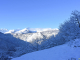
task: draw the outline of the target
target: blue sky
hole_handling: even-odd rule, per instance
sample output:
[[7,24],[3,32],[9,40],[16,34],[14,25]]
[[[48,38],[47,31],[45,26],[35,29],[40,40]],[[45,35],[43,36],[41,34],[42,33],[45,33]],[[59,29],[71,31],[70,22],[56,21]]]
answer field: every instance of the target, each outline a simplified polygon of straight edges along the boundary
[[70,17],[72,11],[76,10],[80,11],[80,0],[0,0],[0,28],[15,29],[19,28],[21,29],[29,27],[30,28],[58,28],[61,23],[62,23]]

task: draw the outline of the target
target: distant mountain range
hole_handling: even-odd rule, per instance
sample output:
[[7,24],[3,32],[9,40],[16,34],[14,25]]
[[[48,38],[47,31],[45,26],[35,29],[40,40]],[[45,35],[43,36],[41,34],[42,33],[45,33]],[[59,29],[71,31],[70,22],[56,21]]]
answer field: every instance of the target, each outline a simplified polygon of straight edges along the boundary
[[24,29],[20,29],[10,30],[4,33],[18,33],[22,34],[29,33],[35,33],[37,31],[32,31],[26,28]]
[[19,34],[31,33],[41,32],[45,31],[54,30],[55,31],[59,29],[57,29],[45,28],[26,28],[22,29],[15,29],[11,30],[5,29],[0,29],[0,32],[8,34],[6,33],[21,33]]
[[8,29],[0,29],[0,32],[5,33],[9,31]]
[[28,42],[32,42],[36,40],[39,40],[39,42],[45,40],[49,39],[51,36],[56,36],[54,35],[58,34],[59,30],[57,29],[53,29],[49,28],[43,29],[39,28],[33,29],[29,28],[31,29],[26,28],[24,29],[18,29],[12,30],[4,29],[0,29],[0,33],[1,32],[5,34],[11,34],[15,37]]
[[7,34],[10,33],[18,33],[22,34],[29,33],[34,33],[38,31],[32,31],[26,28],[24,29],[15,29],[11,30],[5,29],[0,29],[0,32]]

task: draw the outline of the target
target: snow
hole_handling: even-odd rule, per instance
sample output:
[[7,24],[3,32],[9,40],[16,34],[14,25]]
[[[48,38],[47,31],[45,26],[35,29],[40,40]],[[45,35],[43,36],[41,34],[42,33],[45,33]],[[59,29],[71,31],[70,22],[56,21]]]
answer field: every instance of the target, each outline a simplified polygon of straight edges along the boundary
[[30,30],[39,32],[51,30],[59,30],[57,28],[51,29],[53,28],[30,28]]
[[54,36],[58,33],[56,31],[58,31],[58,29],[56,27],[55,29],[49,28],[25,28],[23,29],[14,29],[10,30],[6,29],[0,29],[0,33],[1,32],[5,34],[12,33],[22,34],[31,33],[41,32],[53,30],[54,31],[57,33],[54,33],[50,35],[49,33],[49,36],[53,35],[54,34]]
[[[43,40],[44,39],[43,34],[46,37],[46,39],[49,39],[52,36],[54,35],[55,36],[56,34],[58,34],[58,30],[55,29],[51,29],[52,30],[42,31],[42,32],[36,32],[36,33],[27,33],[28,31],[27,29],[22,29],[22,30],[17,31],[17,33],[14,33],[12,34],[15,37],[20,39],[31,43],[32,41],[34,41],[38,39],[38,40]],[[31,31],[31,29],[29,29]],[[22,34],[24,32],[24,34]],[[17,33],[19,33],[18,35]],[[25,31],[27,31],[25,32]],[[27,33],[27,34],[26,33]]]
[[28,33],[29,30],[26,28],[21,30],[20,30],[15,33]]
[[27,42],[31,42],[37,39],[37,38],[40,39],[44,37],[40,34],[42,33],[35,33],[33,34],[28,36],[27,38]]
[[16,31],[14,30],[10,30],[7,32],[4,33],[14,33]]
[[0,29],[0,32],[4,33],[10,31],[7,29]]
[[15,29],[4,32],[5,34],[12,33],[21,33],[19,34],[27,33],[31,33],[29,32],[35,33],[37,31],[30,31],[29,29],[25,28],[23,29]]
[[[76,40],[72,42],[74,43],[69,43],[71,42],[73,41],[71,41],[63,45],[56,46],[52,48],[43,50],[30,53],[24,55],[20,57],[14,58],[11,60],[67,60],[76,59],[76,60],[80,59],[80,47],[72,47],[75,46],[75,43],[77,46],[76,41],[79,45],[80,44],[80,39],[74,39]],[[77,42],[78,40],[79,42]]]

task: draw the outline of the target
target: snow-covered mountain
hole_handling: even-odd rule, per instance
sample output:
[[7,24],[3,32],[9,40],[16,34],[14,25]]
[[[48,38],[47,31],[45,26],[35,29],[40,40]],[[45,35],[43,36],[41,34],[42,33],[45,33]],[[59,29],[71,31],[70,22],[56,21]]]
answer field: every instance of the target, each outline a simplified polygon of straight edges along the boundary
[[26,28],[24,29],[20,29],[10,30],[4,33],[7,33],[5,34],[10,33],[18,33],[22,34],[29,33],[35,33],[37,31],[32,31]]
[[6,34],[11,33],[15,33],[20,30],[10,30],[6,32],[4,33]]
[[[25,34],[27,33],[23,34],[15,33],[10,33],[15,37],[25,41],[30,42],[37,40],[43,40],[45,37],[45,39],[49,39],[50,37],[54,35],[54,37],[57,33],[58,35],[59,30],[51,29],[53,30],[49,30],[40,32],[33,33],[29,33]],[[23,31],[21,32],[25,31],[25,29],[23,30],[18,31],[18,32],[22,33],[20,32]]]
[[[47,49],[40,51],[33,52],[28,54],[26,54],[20,57],[14,58],[11,60],[80,60],[80,39],[75,39],[75,41],[71,41],[65,44],[53,47],[54,48]],[[72,44],[72,42],[73,42],[73,43]]]
[[0,29],[0,32],[5,33],[9,31],[8,29]]
[[51,30],[59,30],[57,28],[51,29],[53,28],[29,28],[30,30],[40,32]]
[[[7,34],[10,33],[11,34],[15,37],[25,41],[30,42],[37,40],[39,40],[43,41],[44,37],[46,38],[44,39],[49,39],[50,37],[54,35],[54,37],[57,33],[58,35],[59,30],[58,29],[44,28],[45,29],[39,28],[34,28],[36,29],[28,28],[24,28],[26,29],[21,29],[9,30],[5,29],[8,30],[3,33]],[[3,31],[2,29],[1,31]]]
[[20,30],[14,33],[26,34],[24,33],[36,33],[36,31],[32,31],[26,28],[21,30]]
[[25,28],[23,29],[15,29],[11,30],[5,29],[0,29],[0,32],[5,33],[21,33],[19,34],[26,33],[33,33],[46,31],[55,30],[53,31],[58,30],[57,28],[53,29],[49,28]]

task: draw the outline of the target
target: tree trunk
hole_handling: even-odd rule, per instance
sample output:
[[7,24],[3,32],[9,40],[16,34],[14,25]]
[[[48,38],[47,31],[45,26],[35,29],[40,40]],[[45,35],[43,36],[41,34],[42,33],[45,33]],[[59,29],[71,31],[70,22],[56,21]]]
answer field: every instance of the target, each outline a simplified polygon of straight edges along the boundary
[[79,29],[80,27],[80,22],[79,24]]

